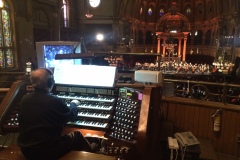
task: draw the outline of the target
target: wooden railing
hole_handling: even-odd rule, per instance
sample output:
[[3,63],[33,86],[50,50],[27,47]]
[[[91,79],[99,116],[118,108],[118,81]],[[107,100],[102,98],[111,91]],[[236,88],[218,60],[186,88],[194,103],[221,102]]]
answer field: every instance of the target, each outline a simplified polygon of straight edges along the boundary
[[[221,155],[233,158],[237,158],[239,150],[240,144],[237,139],[240,133],[240,127],[239,123],[240,119],[240,104],[233,104],[229,103],[230,99],[234,99],[239,98],[238,92],[234,95],[229,95],[229,89],[231,88],[236,90],[240,90],[240,85],[234,84],[223,83],[201,82],[192,81],[184,80],[175,80],[165,79],[165,83],[173,83],[175,87],[174,94],[165,96],[162,97],[162,120],[173,123],[174,131],[175,132],[191,131],[197,138],[209,140],[211,141],[213,145],[216,152]],[[178,84],[185,84],[187,87],[189,82],[190,88],[197,85],[206,87],[208,91],[205,98],[196,99],[192,97],[191,89],[189,91],[188,96],[181,96],[181,93],[187,92],[187,90],[178,90],[175,86]],[[221,110],[220,119],[220,131],[213,131],[213,115],[217,110]],[[221,97],[221,101],[213,101],[213,97]],[[213,93],[219,88],[223,89],[221,93]],[[177,96],[176,93],[180,93]]]
[[25,78],[25,72],[0,72],[0,103],[1,103],[3,99],[9,90],[9,89],[14,82],[18,80],[21,80]]
[[225,82],[222,83],[198,81],[188,80],[165,79],[164,80],[165,84],[166,83],[171,83],[174,87],[174,91],[172,95],[171,96],[187,98],[198,100],[205,101],[219,102],[225,104],[231,104],[240,105],[240,85],[238,84],[229,83]]

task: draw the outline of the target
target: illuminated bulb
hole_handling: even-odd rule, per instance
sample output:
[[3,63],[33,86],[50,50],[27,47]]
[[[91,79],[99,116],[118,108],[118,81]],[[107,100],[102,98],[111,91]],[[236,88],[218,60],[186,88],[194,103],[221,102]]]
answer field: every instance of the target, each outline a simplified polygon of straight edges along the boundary
[[1,9],[4,5],[3,0],[0,0],[0,7]]
[[102,41],[104,37],[102,34],[99,34],[96,36],[97,40]]

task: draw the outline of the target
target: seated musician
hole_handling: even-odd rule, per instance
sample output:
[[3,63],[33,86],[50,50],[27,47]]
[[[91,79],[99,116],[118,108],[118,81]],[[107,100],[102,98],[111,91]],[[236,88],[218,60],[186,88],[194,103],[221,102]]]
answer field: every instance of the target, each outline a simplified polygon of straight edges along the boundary
[[20,133],[18,139],[18,143],[24,156],[28,159],[41,160],[54,160],[59,158],[65,154],[72,150],[77,150],[84,151],[93,152],[96,145],[91,145],[83,135],[78,131],[73,132],[69,134],[63,135],[62,134],[63,127],[67,122],[72,121],[77,118],[77,105],[79,105],[79,100],[72,100],[69,107],[67,105],[63,100],[57,97],[49,95],[54,84],[53,73],[49,70],[42,68],[41,69],[37,69],[31,72],[30,79],[34,88],[33,92],[24,96],[21,101],[19,115],[19,121]]

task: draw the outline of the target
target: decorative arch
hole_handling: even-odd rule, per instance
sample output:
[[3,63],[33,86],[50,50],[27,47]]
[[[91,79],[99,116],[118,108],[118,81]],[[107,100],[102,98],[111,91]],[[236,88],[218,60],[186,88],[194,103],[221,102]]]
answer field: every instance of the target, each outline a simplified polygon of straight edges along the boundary
[[[155,15],[156,11],[156,4],[154,2],[150,2],[152,3],[149,3],[148,7],[146,12],[147,12],[146,16],[147,14],[147,21],[150,22],[154,22],[155,21],[155,17],[156,13]],[[152,13],[150,16],[149,13],[149,8],[151,8]]]
[[199,21],[204,20],[206,12],[206,8],[203,2],[199,1],[201,2],[197,2],[196,4],[196,8],[195,15],[196,17]]
[[[188,3],[185,3],[184,7],[184,11],[185,15],[191,17],[192,13],[192,11],[193,7],[192,7],[191,3],[187,2]],[[190,12],[188,12],[188,9],[190,9]]]
[[168,22],[171,23],[171,22],[175,23],[176,21],[179,22],[178,25],[178,27],[182,27],[180,29],[183,31],[189,31],[190,29],[190,23],[188,19],[182,14],[178,12],[177,13],[173,15],[172,13],[168,13],[161,17],[158,21],[156,25],[156,30],[158,31],[162,31],[166,30],[166,26],[168,28],[167,24],[164,22]]
[[[157,53],[160,53],[161,43],[160,45],[161,39],[163,39],[163,43],[162,47],[163,51],[163,57],[165,57],[167,51],[168,53],[169,51],[169,55],[173,55],[172,53],[178,57],[175,58],[183,59],[181,60],[185,61],[186,55],[186,47],[188,36],[190,29],[190,23],[187,17],[182,14],[178,12],[178,8],[173,4],[173,7],[169,9],[170,12],[161,17],[158,21],[156,25],[156,33],[158,36],[158,46]],[[170,41],[170,44],[169,42],[169,38],[175,39],[173,40],[175,41]],[[183,39],[183,52],[182,50],[181,45]],[[176,49],[178,50],[176,52],[175,48]],[[175,43],[178,42],[177,44]]]
[[[163,3],[160,3],[158,7],[156,8],[159,8],[155,11],[159,14],[156,14],[159,16],[156,16],[156,20],[158,18],[159,19],[167,13],[167,5]],[[160,13],[161,9],[163,11],[161,15]]]
[[139,14],[139,19],[143,21],[145,21],[146,14],[147,10],[147,6],[148,7],[146,2],[142,2],[139,8],[138,14],[139,12],[138,16]]

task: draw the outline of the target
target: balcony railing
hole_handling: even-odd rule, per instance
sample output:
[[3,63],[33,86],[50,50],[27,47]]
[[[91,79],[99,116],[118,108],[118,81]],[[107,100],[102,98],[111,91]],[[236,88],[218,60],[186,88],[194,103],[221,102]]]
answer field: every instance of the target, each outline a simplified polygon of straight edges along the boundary
[[[212,82],[200,81],[190,80],[180,79],[182,80],[176,79],[164,79],[164,83],[170,85],[168,84],[172,85],[173,90],[172,95],[169,95],[169,92],[167,96],[181,97],[183,98],[194,99],[198,101],[206,101],[219,102],[225,104],[229,104],[240,105],[240,86],[239,84],[235,84],[229,83],[225,81],[221,82]],[[169,88],[165,88],[166,92]],[[216,77],[220,79],[222,78],[220,77]]]

